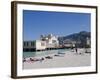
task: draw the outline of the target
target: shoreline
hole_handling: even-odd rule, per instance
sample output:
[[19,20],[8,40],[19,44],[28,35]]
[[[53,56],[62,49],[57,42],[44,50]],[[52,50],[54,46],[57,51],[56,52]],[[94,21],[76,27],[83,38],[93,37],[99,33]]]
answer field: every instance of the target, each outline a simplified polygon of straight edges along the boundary
[[80,48],[79,47],[78,52],[77,54],[74,50],[74,53],[73,50],[66,51],[64,52],[65,54],[60,53],[62,54],[53,53],[55,54],[49,54],[44,56],[43,54],[43,56],[35,57],[30,57],[26,58],[26,60],[27,61],[23,62],[23,69],[34,69],[43,68],[47,68],[62,67],[73,67],[86,66],[90,66],[91,64],[91,53],[85,53],[85,52],[84,48]]
[[[30,52],[43,51],[53,50],[62,49],[71,49],[71,47],[56,47],[52,48],[48,48],[39,50],[36,50],[36,48],[24,48],[23,51],[26,52]],[[73,48],[75,48],[74,46]]]

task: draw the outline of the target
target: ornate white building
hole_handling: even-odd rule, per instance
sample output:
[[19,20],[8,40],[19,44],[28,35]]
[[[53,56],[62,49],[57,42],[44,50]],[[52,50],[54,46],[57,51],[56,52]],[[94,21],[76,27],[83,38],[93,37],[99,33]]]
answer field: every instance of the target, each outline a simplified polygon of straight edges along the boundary
[[48,48],[55,48],[59,47],[59,42],[57,37],[51,34],[47,35],[41,35],[39,40],[30,41],[29,43],[29,41],[25,41],[23,45],[24,48],[30,49],[34,48],[36,50],[44,50]]
[[40,39],[42,40],[40,41],[45,41],[46,45],[46,48],[55,48],[59,46],[59,42],[57,37],[51,34],[47,35],[41,35]]

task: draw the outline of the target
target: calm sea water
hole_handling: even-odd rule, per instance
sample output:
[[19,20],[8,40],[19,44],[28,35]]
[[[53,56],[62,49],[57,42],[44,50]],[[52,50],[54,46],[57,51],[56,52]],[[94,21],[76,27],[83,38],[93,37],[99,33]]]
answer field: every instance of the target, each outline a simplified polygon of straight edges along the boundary
[[70,50],[68,49],[59,49],[55,50],[51,50],[43,51],[31,52],[23,52],[23,56],[24,58],[31,57],[35,57],[42,56],[50,54],[57,54],[58,52],[62,52]]

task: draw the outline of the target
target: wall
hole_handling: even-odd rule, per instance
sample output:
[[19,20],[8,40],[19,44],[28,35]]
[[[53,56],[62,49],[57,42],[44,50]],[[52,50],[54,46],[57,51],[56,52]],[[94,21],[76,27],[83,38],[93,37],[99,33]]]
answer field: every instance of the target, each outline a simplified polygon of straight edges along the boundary
[[[11,14],[10,10],[11,4],[10,5],[11,0],[0,0],[0,80],[14,80],[10,78],[11,58]],[[82,75],[67,76],[53,77],[37,78],[31,79],[31,78],[28,80],[100,80],[100,70],[99,68],[99,72],[98,74]],[[41,1],[49,2],[69,4],[81,4],[85,5],[83,4],[90,5],[100,5],[99,4],[100,2],[99,0],[30,0],[33,1],[39,1],[43,2]],[[99,53],[98,55],[99,58],[98,63],[98,67],[100,67],[100,63],[99,65],[100,59],[100,55]],[[98,48],[100,45],[100,37],[98,37]],[[98,26],[98,33],[100,35],[99,29],[100,30]],[[99,21],[100,23],[100,16],[98,16]],[[98,50],[98,54],[100,51],[100,50]],[[99,6],[99,11],[100,10],[100,6]],[[100,24],[97,25],[99,26]],[[27,0],[23,0],[25,1]],[[100,11],[99,12],[100,15]],[[22,80],[24,80],[23,78]]]
[[[37,40],[36,41],[36,50],[44,50],[46,47],[46,42],[45,41]],[[44,45],[41,45],[42,44]]]

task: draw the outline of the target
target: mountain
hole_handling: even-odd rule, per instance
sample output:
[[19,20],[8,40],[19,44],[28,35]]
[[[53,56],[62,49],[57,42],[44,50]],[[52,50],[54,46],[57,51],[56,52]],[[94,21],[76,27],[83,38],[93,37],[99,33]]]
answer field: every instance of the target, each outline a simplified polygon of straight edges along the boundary
[[91,33],[86,31],[82,31],[78,33],[74,33],[66,36],[58,37],[59,43],[62,44],[64,40],[65,41],[68,40],[73,41],[80,42],[81,45],[85,44],[84,45],[86,44],[87,37],[90,38],[91,38],[91,34],[90,36]]

